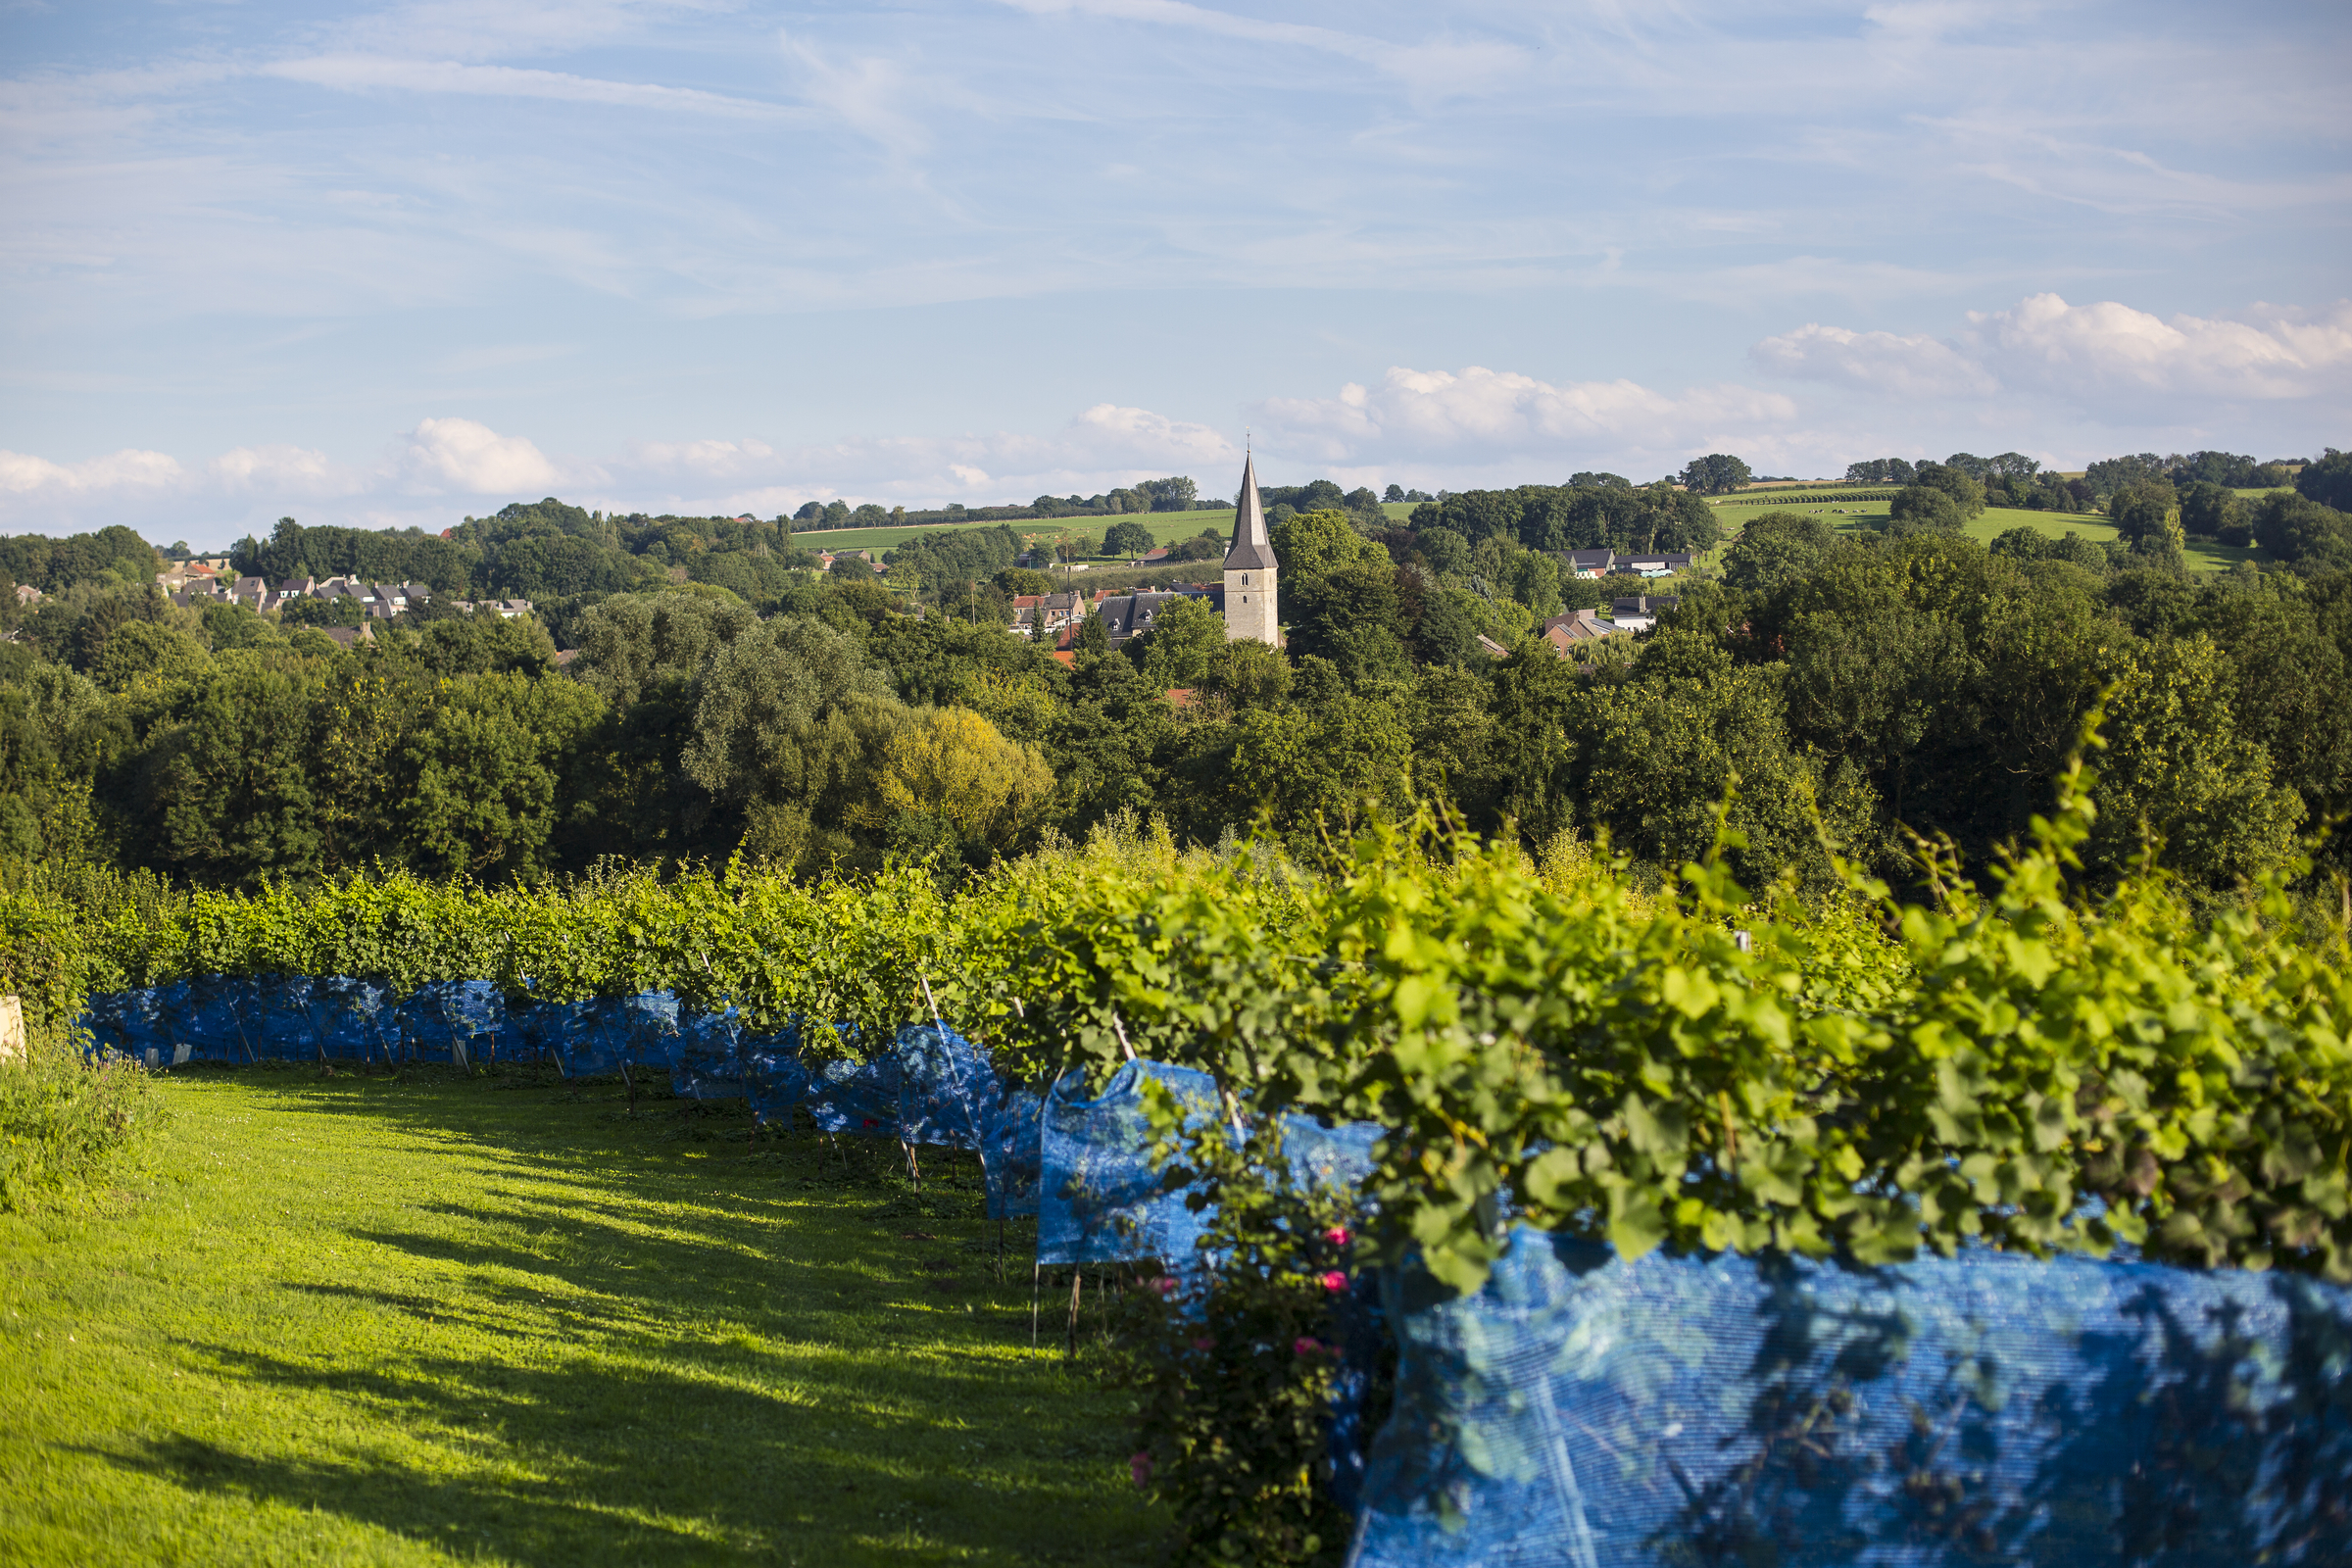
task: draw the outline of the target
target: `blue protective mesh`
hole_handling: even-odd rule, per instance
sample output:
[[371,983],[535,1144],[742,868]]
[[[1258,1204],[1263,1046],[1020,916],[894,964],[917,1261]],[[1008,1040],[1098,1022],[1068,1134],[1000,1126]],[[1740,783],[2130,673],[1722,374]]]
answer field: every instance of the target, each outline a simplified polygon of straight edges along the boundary
[[986,1175],[990,1218],[1036,1212],[1041,1166],[1038,1097],[1002,1081],[984,1051],[944,1025],[917,1024],[899,1029],[889,1049],[868,1061],[808,1061],[798,1025],[773,1035],[747,1035],[734,1008],[715,1015],[686,1011],[669,992],[507,1007],[502,991],[489,981],[442,982],[421,986],[393,1005],[380,986],[349,977],[208,977],[89,997],[84,1019],[101,1050],[166,1066],[196,1060],[416,1060],[466,1063],[507,1059],[554,1061],[567,1076],[605,1075],[626,1068],[641,1082],[658,1073],[683,1098],[746,1098],[761,1119],[779,1118],[806,1102],[821,1129],[979,1151]]
[[394,1011],[404,1059],[464,1065],[496,1059],[507,1017],[503,994],[493,982],[479,980],[435,982],[419,986],[400,1001]]
[[808,1097],[811,1077],[801,1054],[800,1030],[795,1025],[769,1035],[746,1035],[739,1042],[745,1096],[756,1116],[762,1121],[783,1119]]
[[667,991],[650,991],[617,1001],[617,1006],[608,1014],[607,1031],[617,1046],[620,1059],[634,1074],[668,1074],[674,1071],[679,1034],[679,1002]]
[[672,1050],[671,1087],[677,1096],[700,1101],[744,1098],[744,1071],[738,1044],[741,1033],[740,1014],[731,1006],[718,1014],[681,1011]]
[[1561,1564],[2119,1564],[2342,1563],[2352,1557],[2352,1294],[2289,1276],[1980,1253],[1866,1272],[1755,1258],[1650,1255],[1628,1265],[1600,1247],[1521,1228],[1487,1287],[1448,1300],[1424,1276],[1389,1275],[1386,1307],[1401,1347],[1394,1412],[1373,1445],[1351,1568]]
[[[1134,1059],[1120,1066],[1097,1097],[1085,1098],[1083,1075],[1070,1073],[1047,1096],[1042,1121],[1038,1262],[1050,1265],[1155,1258],[1180,1268],[1192,1265],[1207,1213],[1188,1210],[1183,1190],[1166,1188],[1161,1171],[1150,1158],[1151,1134],[1144,1109],[1143,1085],[1152,1080],[1165,1085],[1196,1118],[1220,1115],[1215,1083],[1205,1072]],[[1368,1123],[1323,1128],[1304,1116],[1285,1117],[1282,1142],[1295,1181],[1351,1188],[1368,1174],[1380,1129]]]
[[1216,1115],[1214,1080],[1201,1071],[1132,1059],[1121,1066],[1097,1096],[1086,1098],[1083,1074],[1073,1071],[1048,1093],[1043,1109],[1037,1263],[1047,1266],[1149,1258],[1184,1263],[1194,1257],[1201,1219],[1185,1208],[1181,1192],[1165,1191],[1161,1171],[1149,1157],[1151,1135],[1144,1108],[1143,1086],[1148,1082],[1163,1083],[1194,1114]]
[[806,1103],[818,1129],[827,1133],[895,1138],[900,1096],[898,1064],[887,1053],[862,1061],[832,1057],[809,1065]]
[[980,1111],[988,1218],[1000,1220],[1039,1214],[1043,1168],[1041,1140],[1044,1101],[1037,1093],[999,1082],[992,1077],[984,1089]]
[[190,1045],[190,1059],[230,1062],[262,1060],[263,1054],[246,1025],[244,1013],[251,1010],[251,981],[231,976],[203,976],[191,978],[166,990],[175,991],[172,1025],[177,1031],[174,1039]]

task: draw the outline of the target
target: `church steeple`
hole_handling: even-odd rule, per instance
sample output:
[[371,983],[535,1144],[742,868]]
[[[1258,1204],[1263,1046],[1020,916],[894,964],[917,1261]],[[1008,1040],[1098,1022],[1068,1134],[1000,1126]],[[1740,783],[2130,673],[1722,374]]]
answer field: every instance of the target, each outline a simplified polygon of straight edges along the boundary
[[1253,455],[1247,456],[1237,505],[1235,527],[1224,564],[1227,571],[1246,569],[1272,569],[1275,564],[1253,467]]
[[1253,456],[1247,456],[1237,503],[1235,528],[1223,564],[1224,590],[1223,609],[1227,641],[1255,640],[1279,647],[1281,643],[1276,586],[1278,563],[1272,548],[1254,473]]

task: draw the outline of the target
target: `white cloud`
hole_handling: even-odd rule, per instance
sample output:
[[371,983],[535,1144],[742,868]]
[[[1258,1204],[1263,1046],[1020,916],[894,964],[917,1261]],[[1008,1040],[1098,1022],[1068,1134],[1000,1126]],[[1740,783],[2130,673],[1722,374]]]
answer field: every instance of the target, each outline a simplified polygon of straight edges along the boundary
[[1215,429],[1138,408],[1101,403],[1046,434],[1005,431],[945,436],[873,436],[818,445],[788,446],[745,438],[632,443],[600,457],[552,459],[534,442],[461,416],[424,417],[372,465],[339,463],[323,452],[292,445],[248,445],[191,465],[158,452],[127,451],[72,465],[0,451],[0,531],[69,532],[121,520],[162,537],[220,543],[291,512],[308,523],[445,527],[462,514],[554,493],[581,505],[616,512],[773,515],[812,499],[926,506],[956,499],[972,504],[1024,503],[1040,493],[1088,495],[1161,474],[1193,473],[1207,494],[1229,486],[1242,462],[1238,446]]
[[1750,358],[1767,370],[1784,375],[1827,381],[1910,399],[1990,394],[1996,385],[1990,375],[1949,344],[1928,336],[1902,336],[1883,331],[1856,332],[1845,328],[1810,323],[1794,332],[1765,339],[1750,348]]
[[2054,292],[2031,296],[2010,311],[1970,315],[1972,343],[2004,382],[2087,397],[2118,390],[2218,398],[2270,400],[2307,397],[2352,383],[2352,300],[2316,314],[2257,307],[2248,321],[2177,315],[2168,320],[2112,301],[2073,307]]
[[407,438],[400,466],[426,488],[466,495],[544,490],[560,482],[559,471],[528,438],[502,435],[475,421],[463,418],[424,418]]
[[208,467],[219,488],[229,494],[269,494],[288,492],[306,497],[348,493],[363,486],[365,476],[354,470],[338,468],[324,453],[289,445],[237,448],[212,461]]
[[1692,388],[1673,397],[1625,379],[1553,385],[1527,375],[1470,367],[1457,373],[1392,368],[1376,389],[1348,383],[1335,399],[1273,399],[1257,406],[1277,444],[1287,452],[1331,464],[1372,457],[1388,463],[1418,461],[1453,464],[1507,456],[1545,457],[1626,452],[1700,451],[1795,420],[1797,409],[1789,397],[1730,384]]
[[1900,402],[2041,395],[2062,399],[2087,413],[2165,416],[2193,425],[2204,407],[2219,403],[2281,403],[2342,396],[2352,389],[2352,300],[2314,312],[2258,305],[2236,319],[2177,315],[2168,319],[2112,300],[2076,306],[2053,292],[2031,295],[2007,311],[1968,314],[1966,327],[1951,339],[1810,324],[1752,345],[1750,359],[1774,373],[1831,383]]
[[63,464],[0,449],[0,492],[17,498],[76,497],[156,491],[176,485],[184,475],[179,464],[166,453],[127,449],[78,463]]

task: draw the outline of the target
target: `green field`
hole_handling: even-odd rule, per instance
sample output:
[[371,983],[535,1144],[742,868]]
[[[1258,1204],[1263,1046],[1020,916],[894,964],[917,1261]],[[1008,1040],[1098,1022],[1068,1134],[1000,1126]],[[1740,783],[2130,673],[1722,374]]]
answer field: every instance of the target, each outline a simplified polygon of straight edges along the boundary
[[[1984,513],[1964,525],[1967,536],[1986,543],[2015,527],[2030,526],[2054,539],[2070,532],[2102,544],[2117,537],[2117,530],[2102,516],[1988,507]],[[1785,508],[1767,502],[1724,504],[1716,509],[1728,535],[1764,511],[1787,510],[1819,515],[1841,531],[1858,532],[1866,525],[1861,519],[1886,517],[1888,502],[1829,504]],[[2262,561],[2259,549],[2191,542],[2184,552],[2190,571],[2209,574],[2228,570],[2241,561]]]
[[[1088,536],[1099,540],[1107,527],[1121,521],[1142,522],[1161,544],[1170,544],[1208,529],[1229,536],[1236,513],[1230,508],[1218,511],[1077,516],[1052,519],[1014,519],[1002,523],[1025,539],[1043,542],[1066,536]],[[831,551],[850,549],[883,550],[949,528],[995,527],[998,523],[977,520],[967,523],[927,524],[793,533],[793,543],[807,548]],[[1413,504],[1391,504],[1382,509],[1392,518],[1409,517]]]
[[261,1069],[180,1071],[160,1089],[174,1114],[136,1175],[67,1217],[0,1217],[0,1556],[10,1564],[283,1563],[1094,1563],[1151,1556],[1159,1531],[1126,1477],[1121,1400],[1029,1341],[1029,1270],[994,1278],[969,1156],[917,1200],[888,1144],[853,1140],[838,1153],[808,1133],[747,1149],[748,1115],[659,1099],[629,1117],[618,1085],[573,1089],[534,1071],[475,1079],[412,1067],[397,1080]]

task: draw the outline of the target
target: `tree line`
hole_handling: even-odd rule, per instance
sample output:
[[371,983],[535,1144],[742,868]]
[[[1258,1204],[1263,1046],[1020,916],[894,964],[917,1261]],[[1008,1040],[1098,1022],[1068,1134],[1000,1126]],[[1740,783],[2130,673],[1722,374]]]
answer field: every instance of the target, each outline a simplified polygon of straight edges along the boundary
[[[698,580],[613,594],[556,617],[568,657],[533,619],[394,622],[350,650],[236,607],[178,610],[147,587],[86,582],[26,617],[0,657],[0,850],[16,856],[81,856],[220,885],[359,873],[377,863],[498,880],[583,870],[605,856],[671,864],[746,854],[810,873],[913,854],[974,867],[1051,829],[1072,834],[1125,810],[1155,816],[1198,843],[1262,826],[1309,852],[1331,825],[1437,799],[1481,832],[1599,835],[1642,863],[1665,868],[1705,849],[1728,799],[1743,876],[1821,873],[1819,821],[1869,862],[1899,869],[1907,830],[1943,835],[1980,864],[2039,807],[2082,716],[2104,692],[2116,721],[2098,766],[2101,828],[2089,863],[2114,871],[2153,837],[2167,864],[2214,889],[2281,862],[2304,832],[2352,808],[2352,576],[2328,559],[2200,582],[2133,552],[2016,533],[1988,548],[1936,526],[1841,535],[1806,513],[1759,516],[1648,637],[1611,639],[1569,661],[1533,635],[1544,617],[1624,588],[1564,576],[1547,541],[1560,495],[1528,488],[1448,496],[1428,518],[1372,537],[1342,511],[1298,513],[1279,522],[1288,646],[1228,642],[1205,605],[1173,606],[1152,634],[1110,652],[1097,631],[1067,664],[989,621],[915,614],[881,585],[798,572],[762,604]],[[1586,488],[1629,516],[1683,519],[1670,492]],[[957,545],[965,571],[1001,558],[1003,534]]]

